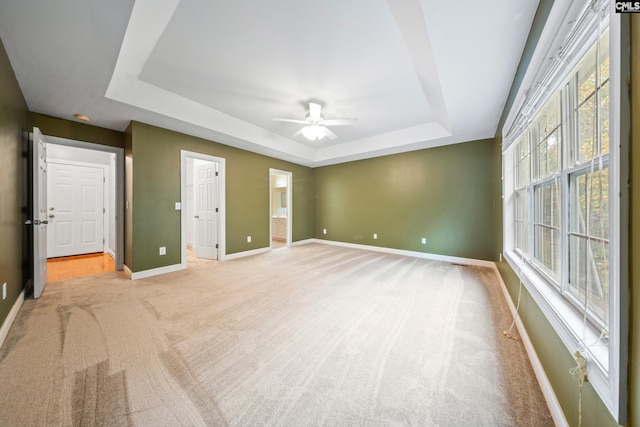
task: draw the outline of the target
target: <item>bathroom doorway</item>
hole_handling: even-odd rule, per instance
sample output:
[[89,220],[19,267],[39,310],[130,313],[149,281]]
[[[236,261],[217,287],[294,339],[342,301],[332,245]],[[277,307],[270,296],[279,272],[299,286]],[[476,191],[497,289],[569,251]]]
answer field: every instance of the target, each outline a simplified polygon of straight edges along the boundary
[[270,240],[272,249],[277,249],[283,247],[290,246],[292,238],[291,226],[292,222],[292,174],[291,172],[274,169],[270,169]]

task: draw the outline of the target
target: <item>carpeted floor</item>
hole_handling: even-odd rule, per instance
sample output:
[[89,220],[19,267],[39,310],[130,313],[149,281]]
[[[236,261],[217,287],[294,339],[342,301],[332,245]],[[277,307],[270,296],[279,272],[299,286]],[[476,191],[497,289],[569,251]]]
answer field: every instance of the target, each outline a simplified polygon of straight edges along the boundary
[[521,342],[507,339],[501,333],[512,321],[492,271],[394,255],[316,244],[279,249],[262,255],[225,262],[195,261],[188,270],[133,282],[118,272],[48,284],[40,300],[26,300],[0,352],[0,426],[58,425],[116,425],[305,426],[321,425],[362,426],[549,426],[553,423]]

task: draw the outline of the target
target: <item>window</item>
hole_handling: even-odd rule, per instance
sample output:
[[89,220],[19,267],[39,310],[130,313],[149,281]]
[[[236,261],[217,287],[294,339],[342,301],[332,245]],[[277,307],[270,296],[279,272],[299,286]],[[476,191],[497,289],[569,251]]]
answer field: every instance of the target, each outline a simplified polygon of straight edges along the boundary
[[[572,302],[592,322],[602,328],[602,333],[607,334],[608,296],[608,237],[609,233],[608,214],[608,175],[609,59],[607,30],[591,47],[581,61],[571,71],[561,87],[546,102],[516,142],[514,146],[516,194],[515,220],[516,224],[516,247],[525,258],[529,258],[538,272]],[[569,215],[568,226],[563,226],[562,215]],[[568,281],[562,281],[563,267],[567,269]],[[563,238],[567,238],[565,255],[563,253]]]
[[[623,143],[619,123],[610,123],[610,117],[620,117],[611,100],[611,87],[620,87],[620,83],[610,78],[615,70],[620,75],[620,61],[611,61],[610,46],[614,46],[619,57],[620,43],[610,43],[610,34],[614,29],[619,39],[619,15],[609,14],[610,5],[605,1],[588,3],[566,0],[558,13],[570,17],[556,28],[553,41],[545,45],[551,51],[542,55],[545,65],[534,67],[536,75],[522,92],[520,104],[508,115],[503,147],[504,228],[504,254],[571,353],[579,350],[587,360],[589,380],[618,422],[623,421],[627,410],[622,406],[626,398],[624,354],[619,351],[626,346],[626,322],[620,301],[626,291],[621,285],[627,251],[620,225],[625,223],[623,205],[626,197],[619,167]],[[611,135],[618,135],[622,143],[610,146]],[[545,68],[547,59],[555,55],[556,63]],[[570,32],[559,34],[566,27],[574,27]],[[609,70],[613,62],[618,69]],[[619,94],[614,101],[620,106]]]
[[588,172],[582,171],[571,174],[570,180],[571,184],[570,207],[570,217],[568,234],[569,238],[569,280],[567,286],[567,291],[570,296],[578,305],[585,315],[601,329],[603,333],[608,333],[609,295],[609,272],[608,181],[608,167]]

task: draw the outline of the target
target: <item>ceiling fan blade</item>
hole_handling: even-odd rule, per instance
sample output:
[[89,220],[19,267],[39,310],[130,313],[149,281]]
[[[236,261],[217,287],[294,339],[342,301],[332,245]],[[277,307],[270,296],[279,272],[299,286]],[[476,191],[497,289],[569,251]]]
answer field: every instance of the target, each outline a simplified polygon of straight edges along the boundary
[[309,105],[309,116],[312,118],[320,118],[321,116],[321,105],[316,103],[310,102]]
[[321,128],[322,130],[329,139],[334,140],[337,138],[337,135],[331,131],[331,130],[324,126],[320,126],[320,130]]
[[293,135],[292,133],[292,137],[296,137],[303,134],[302,133],[302,132],[304,128],[299,129],[297,132],[296,131]]
[[335,119],[323,120],[323,124],[327,126],[349,125],[357,121],[357,118],[345,118],[343,119]]
[[306,122],[302,120],[293,119],[281,118],[272,118],[271,120],[275,121],[284,122],[289,122],[293,123],[306,124]]

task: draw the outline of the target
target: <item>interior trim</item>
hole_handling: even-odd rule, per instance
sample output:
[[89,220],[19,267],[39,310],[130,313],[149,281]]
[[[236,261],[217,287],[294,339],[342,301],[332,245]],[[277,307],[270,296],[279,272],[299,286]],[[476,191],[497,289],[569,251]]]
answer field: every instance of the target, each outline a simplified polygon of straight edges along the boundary
[[320,243],[351,248],[380,252],[432,260],[474,266],[493,268],[494,264],[492,261],[488,261],[469,258],[451,256],[429,253],[405,250],[383,247],[334,241],[319,239],[309,239],[308,243]]
[[179,271],[185,268],[180,264],[171,265],[137,272],[131,272],[131,280],[137,280],[159,275]]
[[18,313],[24,301],[25,291],[23,289],[18,296],[12,307],[5,320],[0,328],[0,348],[1,348]]
[[269,252],[273,249],[269,246],[270,247],[261,248],[245,251],[229,254],[224,255],[221,259],[222,261],[237,259],[245,257],[250,256],[258,255],[264,253]]

